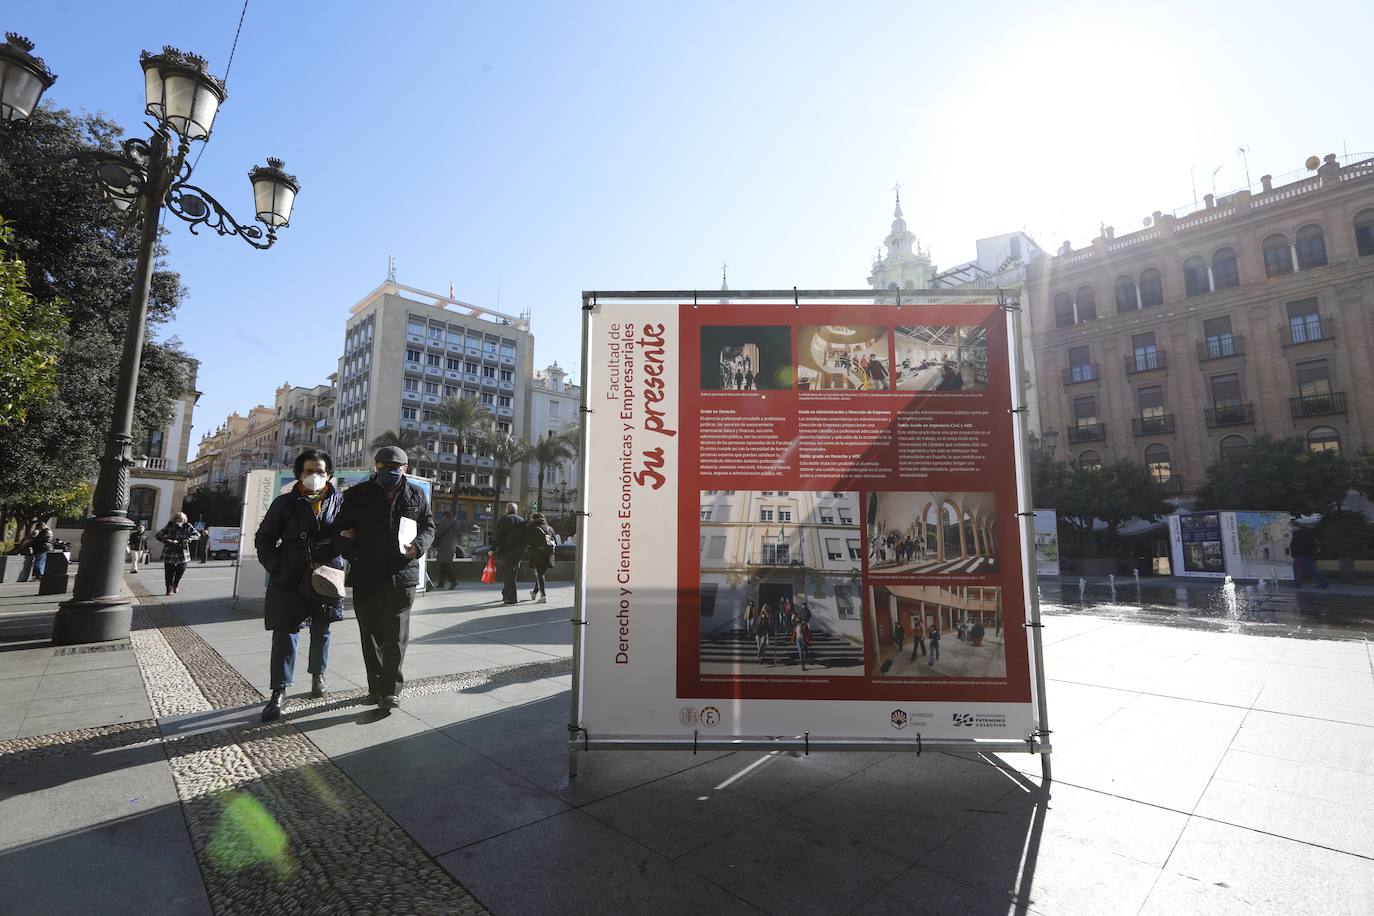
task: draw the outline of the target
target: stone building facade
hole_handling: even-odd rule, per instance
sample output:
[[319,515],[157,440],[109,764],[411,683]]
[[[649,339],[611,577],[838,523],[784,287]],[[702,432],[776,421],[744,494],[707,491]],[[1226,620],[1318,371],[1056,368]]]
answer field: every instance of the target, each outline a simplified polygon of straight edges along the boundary
[[1074,251],[1069,245],[1028,265],[1028,287],[1041,412],[1041,433],[1059,433],[1059,455],[1082,467],[1126,458],[1146,466],[1170,497],[1193,495],[1207,467],[1225,453],[1246,448],[1257,435],[1302,436],[1311,450],[1356,450],[1368,444],[1374,431],[1374,397],[1357,395],[1374,387],[1374,156],[1328,157],[1304,171],[1217,199],[1207,194],[1205,208],[1176,215],[1155,212],[1143,230],[1119,237],[1108,226],[1091,245]]

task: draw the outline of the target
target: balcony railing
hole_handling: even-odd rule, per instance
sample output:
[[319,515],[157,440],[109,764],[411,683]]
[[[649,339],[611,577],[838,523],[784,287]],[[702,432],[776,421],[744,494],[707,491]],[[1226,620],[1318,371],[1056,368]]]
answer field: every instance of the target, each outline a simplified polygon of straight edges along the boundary
[[749,565],[760,566],[787,566],[801,563],[800,558],[792,557],[788,545],[781,545],[776,548],[766,547],[759,553],[751,553],[749,557]]
[[1210,337],[1197,343],[1199,360],[1206,361],[1244,355],[1245,351],[1243,335],[1225,335]]
[[1166,478],[1155,477],[1155,483],[1165,495],[1180,495],[1183,491],[1183,481],[1181,477],[1176,474]]
[[1254,408],[1251,402],[1241,404],[1219,405],[1204,410],[1207,427],[1212,428],[1239,425],[1252,425],[1254,421]]
[[1126,374],[1132,374],[1167,368],[1167,352],[1160,350],[1149,350],[1134,353],[1125,357]]
[[1344,392],[1329,392],[1329,393],[1290,397],[1290,406],[1292,417],[1296,418],[1342,414],[1347,414],[1346,396]]
[[1100,378],[1098,364],[1093,363],[1065,367],[1061,370],[1064,385],[1072,385],[1096,380]]
[[1132,418],[1133,436],[1143,436],[1172,433],[1175,431],[1174,420],[1174,415],[1169,414],[1155,416],[1143,417]]
[[169,469],[169,459],[164,457],[141,457],[135,459],[135,466],[147,470],[160,470],[164,471]]
[[1334,339],[1335,335],[1335,323],[1333,319],[1325,318],[1310,318],[1304,321],[1293,321],[1280,327],[1280,331],[1283,348],[1302,344]]
[[1093,424],[1082,424],[1068,428],[1068,441],[1073,444],[1101,441],[1106,439],[1105,424],[1097,423]]

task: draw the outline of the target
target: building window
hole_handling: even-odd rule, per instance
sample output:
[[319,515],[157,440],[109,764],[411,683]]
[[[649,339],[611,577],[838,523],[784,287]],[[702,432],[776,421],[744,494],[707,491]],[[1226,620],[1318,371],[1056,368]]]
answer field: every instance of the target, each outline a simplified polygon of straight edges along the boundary
[[1334,429],[1327,426],[1318,426],[1309,431],[1306,438],[1308,450],[1312,452],[1322,452],[1329,451],[1339,454],[1341,449],[1339,433]]
[[463,369],[468,373],[476,375],[479,370],[478,364],[473,362],[466,362]]
[[760,507],[759,514],[759,518],[760,522],[770,522],[774,520],[774,513],[772,507]]
[[1224,316],[1218,318],[1208,319],[1203,322],[1203,330],[1205,339],[1206,351],[1208,358],[1217,358],[1235,355],[1236,351],[1235,342],[1232,332],[1231,320],[1229,316]]
[[499,434],[507,436],[511,434],[512,430],[511,424],[505,421],[496,423],[496,427]]
[[788,522],[792,521],[792,514],[790,509],[780,507],[778,510],[778,522]]
[[1144,334],[1133,335],[1131,339],[1133,364],[1135,371],[1139,372],[1159,368],[1160,364],[1155,335],[1152,331]]
[[1137,310],[1138,305],[1134,280],[1128,276],[1124,276],[1117,279],[1115,286],[1115,298],[1118,312],[1132,311]]
[[421,351],[417,349],[407,348],[405,352],[405,358],[406,362],[420,364],[422,355]]
[[829,509],[821,509],[819,512],[820,523],[827,525],[834,524],[834,515]]
[[1087,346],[1071,347],[1068,354],[1069,362],[1069,374],[1071,382],[1076,383],[1090,381],[1095,378],[1094,368],[1090,358],[1090,352]]
[[480,397],[483,404],[490,406],[494,406],[495,400],[494,395],[490,393],[482,393]]
[[456,372],[461,371],[461,361],[455,358],[450,357],[445,359],[445,366],[446,370]]
[[513,382],[513,374],[512,370],[506,369],[501,369],[499,377],[502,382]]
[[1213,408],[1236,408],[1242,403],[1239,376],[1236,372],[1212,377],[1210,381]]
[[1141,307],[1149,307],[1161,305],[1164,300],[1161,273],[1157,270],[1152,268],[1144,271],[1140,276],[1139,289]]
[[440,389],[439,383],[431,381],[426,381],[424,384],[424,393],[427,395],[433,395],[438,396]]
[[843,556],[840,538],[826,538],[825,543],[828,560],[841,560]]
[[1094,450],[1086,450],[1080,454],[1078,460],[1078,468],[1086,470],[1091,470],[1100,469],[1102,462],[1100,454]]
[[1162,386],[1151,386],[1142,388],[1137,391],[1137,400],[1141,418],[1146,421],[1153,421],[1157,424],[1164,416],[1164,399]]
[[150,531],[154,530],[157,491],[153,488],[147,487],[133,487],[129,489],[127,517],[136,523],[142,523]]
[[162,430],[150,430],[142,444],[142,454],[149,458],[159,458],[163,457],[163,448],[164,434]]
[[482,370],[482,374],[484,378],[496,378],[496,371],[494,367],[488,366],[484,366]]
[[1324,240],[1324,235],[1320,227],[1315,225],[1309,225],[1299,230],[1297,237],[1298,266],[1300,270],[1304,270],[1327,265],[1328,261]]
[[726,545],[726,537],[723,535],[711,535],[708,540],[706,557],[709,559],[723,559]]
[[441,326],[430,325],[428,329],[428,335],[431,341],[442,342],[445,335],[445,329]]
[[403,378],[403,389],[406,391],[418,392],[419,388],[419,382],[417,379],[409,378]]
[[1355,218],[1354,223],[1356,246],[1358,257],[1374,255],[1374,209],[1369,209],[1360,212]]
[[789,544],[779,537],[771,537],[765,536],[762,540],[761,548],[762,560],[763,564],[778,565],[787,565],[790,561],[790,551]]
[[1238,264],[1234,250],[1230,248],[1223,248],[1214,253],[1212,270],[1215,289],[1219,290],[1238,287],[1240,283],[1238,273]]
[[456,386],[450,385],[445,385],[443,388],[443,393],[445,398],[451,398],[457,395],[459,390]]
[[1294,270],[1290,247],[1285,236],[1281,234],[1275,234],[1266,238],[1263,244],[1263,257],[1265,265],[1266,276],[1270,278],[1291,274]]
[[1080,428],[1093,426],[1097,425],[1096,406],[1096,396],[1086,396],[1073,399],[1072,407],[1075,425]]
[[1206,262],[1202,258],[1196,256],[1185,260],[1183,267],[1186,296],[1191,297],[1210,293]]
[[1331,394],[1331,388],[1328,361],[1325,359],[1316,360],[1298,363],[1296,367],[1296,378],[1299,395],[1304,398],[1323,398]]
[[404,420],[415,421],[417,418],[417,409],[413,407],[402,407],[402,417]]
[[1222,439],[1219,445],[1219,454],[1222,459],[1232,459],[1237,458],[1244,454],[1249,448],[1249,443],[1244,437],[1237,435],[1228,435]]
[[853,517],[849,510],[842,508],[838,509],[839,523],[846,526],[853,525],[854,521]]
[[700,521],[710,521],[712,516],[712,507],[704,506],[700,510]]
[[424,322],[411,319],[407,323],[406,332],[409,334],[422,337],[426,334]]
[[1096,320],[1097,316],[1097,309],[1095,299],[1095,293],[1092,287],[1084,286],[1078,291],[1076,305],[1078,322],[1084,322]]
[[860,540],[856,539],[847,539],[848,554],[850,560],[860,560],[862,553]]
[[1169,449],[1161,444],[1152,444],[1145,449],[1145,461],[1147,469],[1154,480],[1158,483],[1164,483],[1172,479],[1172,474]]
[[438,354],[426,354],[426,363],[428,366],[437,368],[442,365],[442,357]]
[[1060,293],[1055,296],[1054,304],[1055,324],[1056,328],[1068,327],[1074,325],[1074,312],[1072,298],[1068,293]]
[[1286,304],[1289,337],[1294,345],[1323,339],[1323,331],[1321,319],[1318,309],[1318,298],[1310,298]]

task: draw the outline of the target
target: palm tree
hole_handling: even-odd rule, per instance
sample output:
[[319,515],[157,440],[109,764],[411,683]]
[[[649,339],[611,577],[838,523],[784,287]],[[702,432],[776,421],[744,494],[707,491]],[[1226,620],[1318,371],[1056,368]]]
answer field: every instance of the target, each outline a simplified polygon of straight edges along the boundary
[[514,466],[529,461],[533,449],[527,442],[494,428],[488,428],[483,437],[485,446],[494,460],[493,479],[494,492],[493,509],[493,519],[499,519],[501,498],[504,483]]
[[407,455],[411,464],[418,471],[421,466],[430,456],[430,451],[420,433],[414,430],[402,429],[395,432],[384,432],[373,439],[371,446],[374,450],[390,446],[400,447]]
[[565,462],[574,458],[576,454],[576,432],[564,431],[548,435],[539,439],[530,449],[529,460],[537,464],[537,493],[536,504],[543,510],[543,496],[546,472],[550,468],[557,469]]
[[[473,436],[480,437],[493,420],[491,409],[476,398],[448,397],[435,410],[438,421],[452,428],[458,440],[458,460],[457,471],[460,481],[464,472],[463,456],[467,440]],[[451,503],[451,509],[456,509],[457,501],[457,487],[455,486]]]

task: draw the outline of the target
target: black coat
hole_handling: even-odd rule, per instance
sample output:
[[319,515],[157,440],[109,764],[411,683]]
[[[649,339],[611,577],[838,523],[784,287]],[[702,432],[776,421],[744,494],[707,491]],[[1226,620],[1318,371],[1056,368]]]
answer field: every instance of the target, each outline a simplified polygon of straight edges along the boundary
[[295,488],[274,498],[255,535],[255,547],[259,561],[270,574],[265,601],[265,629],[295,631],[320,616],[331,621],[343,620],[343,600],[316,596],[308,581],[312,563],[322,563],[340,569],[344,567],[337,536],[330,528],[342,508],[342,495],[330,484],[317,518],[308,500]]
[[349,562],[347,584],[359,590],[373,590],[385,588],[414,589],[419,581],[419,560],[406,558],[400,551],[398,533],[401,517],[416,521],[417,536],[413,541],[422,557],[434,540],[435,524],[423,491],[415,484],[405,479],[393,504],[382,486],[373,478],[350,487],[344,494],[342,507],[332,526],[335,533],[351,529],[355,536],[341,540],[343,555]]
[[526,520],[517,513],[510,513],[502,516],[496,527],[492,546],[499,562],[518,562],[523,556],[526,544]]
[[525,533],[526,541],[525,555],[532,568],[536,569],[542,572],[547,572],[552,566],[555,548],[548,546],[548,538],[554,535],[554,530],[545,522],[541,523],[532,521],[527,525]]

